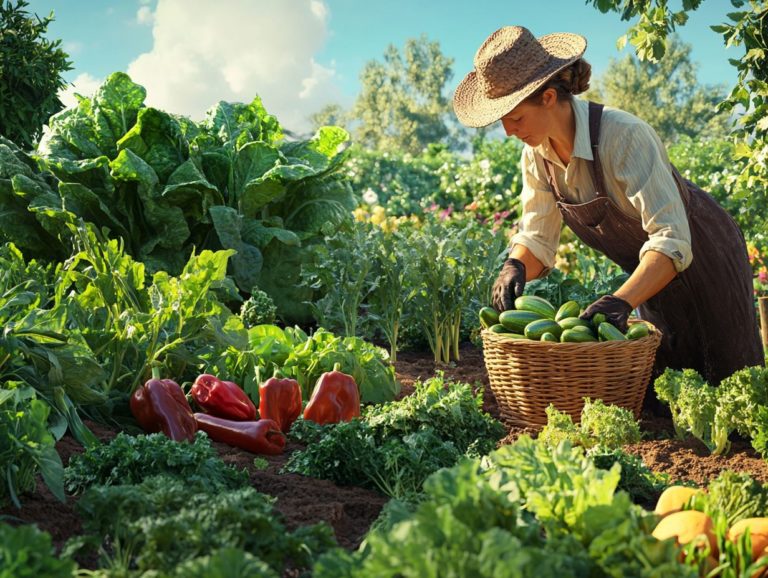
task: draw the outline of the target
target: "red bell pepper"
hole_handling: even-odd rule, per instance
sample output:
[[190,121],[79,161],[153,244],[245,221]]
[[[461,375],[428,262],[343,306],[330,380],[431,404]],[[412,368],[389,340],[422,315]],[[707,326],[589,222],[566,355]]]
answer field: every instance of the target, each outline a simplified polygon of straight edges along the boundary
[[286,442],[286,437],[280,430],[278,425],[274,420],[266,419],[255,421],[239,421],[229,420],[202,413],[195,413],[194,417],[197,422],[199,429],[207,433],[212,440],[220,442],[258,454],[277,455],[283,452]]
[[153,378],[135,390],[130,399],[130,407],[132,413],[143,430],[149,433],[162,432],[171,439],[178,441],[189,441],[193,440],[197,427],[191,408],[180,386],[174,381],[170,379],[157,379],[157,373],[153,368]]
[[277,422],[282,432],[287,433],[293,423],[301,413],[302,407],[301,389],[297,380],[287,378],[281,379],[277,374],[259,385],[259,416],[263,419],[271,419]]
[[333,371],[323,373],[318,379],[309,402],[303,413],[303,418],[321,424],[337,423],[341,421],[347,421],[360,416],[360,400],[358,386],[352,376],[338,371],[340,364],[336,363]]
[[204,412],[215,416],[238,421],[248,421],[256,419],[256,407],[246,393],[234,382],[221,380],[214,375],[202,374],[195,381],[190,391],[191,396]]

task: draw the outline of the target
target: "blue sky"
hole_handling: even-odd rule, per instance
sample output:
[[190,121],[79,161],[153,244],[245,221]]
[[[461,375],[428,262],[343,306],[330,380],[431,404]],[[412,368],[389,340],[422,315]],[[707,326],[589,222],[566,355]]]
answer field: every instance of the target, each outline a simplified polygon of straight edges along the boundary
[[[285,126],[299,130],[305,128],[308,115],[333,101],[349,107],[359,89],[359,74],[366,61],[380,59],[389,43],[402,48],[406,40],[424,34],[440,43],[442,51],[454,60],[454,75],[450,90],[472,69],[472,59],[477,48],[490,33],[504,25],[525,25],[536,35],[565,31],[580,33],[589,39],[586,56],[598,76],[605,70],[611,58],[620,58],[615,42],[628,26],[615,14],[602,14],[583,0],[440,0],[367,2],[359,0],[30,0],[29,10],[43,16],[54,10],[55,20],[48,29],[50,38],[61,38],[75,68],[64,76],[80,93],[89,94],[112,71],[125,71],[148,90],[147,104],[198,118],[218,100],[249,101],[256,93]],[[727,60],[737,56],[739,49],[726,50],[720,37],[708,27],[725,21],[730,0],[706,0],[679,31],[683,40],[693,45],[692,58],[698,65],[700,83],[733,85],[737,73]],[[670,5],[677,9],[680,0],[671,0]]]

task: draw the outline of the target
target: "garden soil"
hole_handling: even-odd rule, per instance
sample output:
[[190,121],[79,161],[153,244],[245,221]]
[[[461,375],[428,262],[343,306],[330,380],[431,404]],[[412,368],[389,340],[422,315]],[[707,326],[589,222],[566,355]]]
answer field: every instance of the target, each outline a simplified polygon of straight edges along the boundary
[[[302,447],[290,441],[283,456],[266,456],[267,467],[254,466],[254,455],[219,443],[214,444],[225,462],[248,469],[252,484],[258,491],[277,497],[275,506],[289,529],[324,521],[331,525],[341,547],[357,549],[388,498],[374,491],[353,487],[339,487],[330,482],[279,472],[291,453]],[[726,469],[747,473],[763,483],[768,483],[768,463],[753,451],[747,442],[736,440],[728,456],[711,456],[703,445],[696,441],[671,439],[672,425],[668,418],[643,413],[641,425],[646,437],[645,441],[626,447],[628,451],[641,457],[652,470],[667,473],[672,481],[688,480],[703,485]],[[408,395],[413,389],[414,382],[430,378],[441,370],[446,378],[473,384],[477,390],[483,390],[484,409],[498,419],[499,413],[484,365],[481,351],[470,344],[461,347],[461,361],[437,368],[430,353],[400,352],[396,365],[396,376],[403,386],[401,396]],[[7,517],[13,522],[34,523],[51,534],[55,547],[60,548],[69,537],[81,534],[82,524],[75,507],[76,498],[71,497],[62,505],[39,480],[36,493],[22,496],[22,507],[19,511],[13,506],[0,509],[0,518]],[[66,436],[56,444],[64,464],[83,449],[72,438]],[[86,423],[103,442],[110,439],[117,433],[95,423]],[[533,430],[511,429],[499,445],[510,443],[522,434],[535,435]],[[96,560],[79,560],[86,567],[94,565]]]

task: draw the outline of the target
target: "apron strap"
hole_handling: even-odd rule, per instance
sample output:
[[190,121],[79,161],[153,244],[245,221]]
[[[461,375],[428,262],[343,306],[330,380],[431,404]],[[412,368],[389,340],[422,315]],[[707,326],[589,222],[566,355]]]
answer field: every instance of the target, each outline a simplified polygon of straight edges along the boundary
[[606,188],[604,183],[602,166],[600,160],[598,151],[600,130],[602,113],[604,105],[589,101],[589,123],[590,143],[593,155],[593,161],[587,163],[595,187],[596,197],[607,197]]

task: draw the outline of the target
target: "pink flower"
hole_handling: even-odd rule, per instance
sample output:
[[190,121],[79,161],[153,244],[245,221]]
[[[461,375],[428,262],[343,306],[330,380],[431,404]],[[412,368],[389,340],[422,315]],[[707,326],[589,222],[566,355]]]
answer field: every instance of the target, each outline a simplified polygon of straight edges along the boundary
[[764,284],[768,282],[768,271],[765,269],[763,269],[758,272],[758,279],[761,284]]

